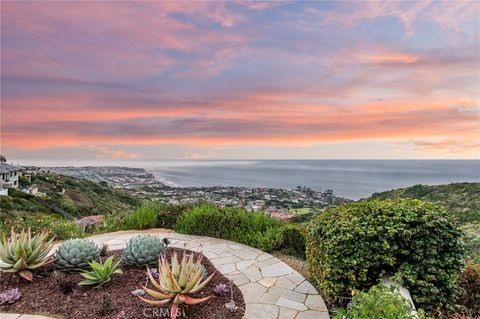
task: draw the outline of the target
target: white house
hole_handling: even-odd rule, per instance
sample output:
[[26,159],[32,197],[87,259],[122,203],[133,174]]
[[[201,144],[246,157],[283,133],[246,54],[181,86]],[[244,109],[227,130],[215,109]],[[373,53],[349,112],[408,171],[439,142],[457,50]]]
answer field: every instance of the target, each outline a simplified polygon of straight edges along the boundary
[[9,164],[2,163],[0,166],[0,189],[7,189],[11,187],[16,188],[18,188],[18,180],[19,176],[21,176],[23,168],[22,167]]

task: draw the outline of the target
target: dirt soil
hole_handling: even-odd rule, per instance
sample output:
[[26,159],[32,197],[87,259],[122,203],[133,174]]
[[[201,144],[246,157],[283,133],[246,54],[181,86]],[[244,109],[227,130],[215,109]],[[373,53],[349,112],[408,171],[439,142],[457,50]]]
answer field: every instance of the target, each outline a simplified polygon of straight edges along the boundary
[[[62,288],[54,283],[53,276],[53,267],[50,268],[35,272],[33,282],[29,283],[21,280],[16,276],[4,273],[0,273],[0,292],[14,288],[18,288],[21,293],[21,298],[12,304],[0,305],[0,312],[39,314],[47,315],[51,317],[68,319],[99,318],[118,319],[169,318],[169,305],[156,307],[148,305],[132,294],[134,290],[139,289],[147,283],[146,268],[123,268],[124,275],[115,274],[110,282],[98,288],[91,286],[78,286],[77,283],[84,279],[79,273],[65,273],[64,282],[68,283]],[[219,318],[239,319],[244,316],[245,304],[242,293],[237,286],[217,271],[209,284],[200,292],[191,297],[198,298],[213,295],[212,299],[197,305],[181,305],[178,318],[202,319]],[[233,299],[238,309],[234,311],[227,310],[224,305],[231,301],[231,293],[219,297],[213,294],[213,287],[221,283],[231,285],[233,293]],[[202,263],[206,268],[208,275],[212,274],[216,269],[206,257],[202,256]],[[180,257],[184,249],[169,248],[166,253],[169,257],[175,249]],[[108,252],[107,255],[113,255],[118,259],[121,255],[121,250]],[[147,287],[151,288],[150,282]]]

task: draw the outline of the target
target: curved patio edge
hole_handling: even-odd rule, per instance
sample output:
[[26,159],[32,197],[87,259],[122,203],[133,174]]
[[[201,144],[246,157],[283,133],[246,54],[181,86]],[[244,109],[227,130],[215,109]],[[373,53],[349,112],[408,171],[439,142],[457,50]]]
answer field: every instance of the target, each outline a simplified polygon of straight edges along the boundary
[[[328,310],[322,298],[317,291],[307,280],[291,267],[269,254],[248,246],[230,241],[208,237],[179,234],[167,229],[152,229],[141,231],[123,231],[97,235],[88,238],[100,245],[106,244],[110,250],[123,249],[127,240],[140,234],[167,237],[171,242],[172,247],[185,248],[196,251],[201,251],[214,265],[218,270],[237,285],[243,293],[246,305],[244,319],[329,319]],[[5,317],[2,313],[2,319],[33,319],[48,318],[43,316],[15,315],[9,314],[10,317]]]

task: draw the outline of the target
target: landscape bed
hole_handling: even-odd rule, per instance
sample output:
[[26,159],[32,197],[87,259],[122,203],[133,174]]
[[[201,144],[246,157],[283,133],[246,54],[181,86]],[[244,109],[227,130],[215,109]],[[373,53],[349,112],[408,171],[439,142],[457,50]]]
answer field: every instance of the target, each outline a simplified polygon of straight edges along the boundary
[[[169,318],[170,303],[166,305],[157,307],[148,305],[132,294],[134,290],[140,289],[145,285],[151,285],[148,281],[145,268],[123,268],[123,275],[114,275],[111,281],[105,285],[98,288],[76,285],[84,278],[77,272],[64,273],[66,282],[73,282],[72,291],[65,293],[54,284],[53,275],[54,268],[53,266],[36,273],[33,282],[27,282],[14,275],[0,273],[0,290],[3,291],[18,287],[22,298],[11,304],[0,305],[0,312],[15,313],[39,314],[68,319],[87,318],[117,318],[121,319],[148,318]],[[215,269],[213,265],[206,257],[202,255],[202,264],[209,275],[215,272],[214,276],[204,289],[191,297],[202,298],[210,295],[214,296],[208,300],[196,305],[182,305],[179,312],[180,318],[226,318],[233,319],[242,318],[245,310],[245,304],[243,296],[239,288],[232,282]],[[217,284],[226,284],[230,292],[221,295],[215,295],[213,289]],[[168,248],[165,253],[169,259],[175,250],[180,257],[185,250],[177,248]],[[227,310],[225,306],[232,298],[238,308],[235,312]],[[108,251],[107,256],[121,257],[123,250]],[[194,252],[195,258],[199,255]],[[149,298],[148,294],[143,297]]]

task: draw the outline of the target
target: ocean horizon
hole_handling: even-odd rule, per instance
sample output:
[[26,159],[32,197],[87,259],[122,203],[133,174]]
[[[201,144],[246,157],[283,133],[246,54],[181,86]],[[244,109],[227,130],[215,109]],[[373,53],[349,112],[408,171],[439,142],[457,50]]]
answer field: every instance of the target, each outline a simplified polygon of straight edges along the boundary
[[119,166],[143,168],[152,173],[160,182],[173,187],[196,187],[229,186],[278,188],[294,188],[298,186],[304,186],[319,190],[332,190],[336,195],[352,199],[360,199],[377,192],[420,184],[436,185],[457,182],[480,182],[480,161],[476,160],[159,160],[155,161],[95,160],[64,160],[60,161],[46,160],[16,160],[11,162],[25,165],[52,166]]

